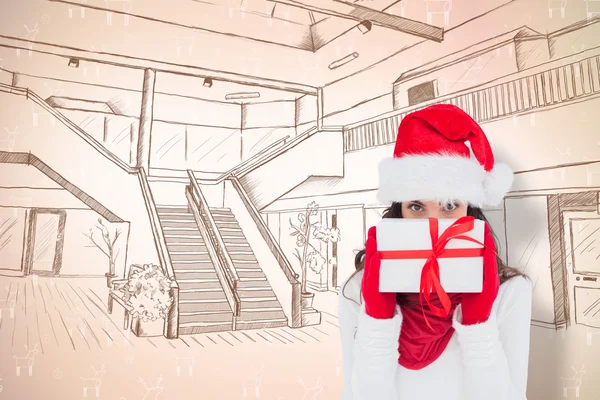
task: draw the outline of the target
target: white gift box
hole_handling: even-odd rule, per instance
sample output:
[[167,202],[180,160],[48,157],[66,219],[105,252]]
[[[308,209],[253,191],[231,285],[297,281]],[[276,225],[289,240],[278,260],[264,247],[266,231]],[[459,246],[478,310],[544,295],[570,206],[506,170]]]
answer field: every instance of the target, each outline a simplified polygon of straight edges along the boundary
[[[428,219],[415,219],[387,218],[380,221],[376,226],[376,237],[378,250],[382,255],[380,274],[380,292],[410,293],[419,293],[422,270],[428,258],[427,254],[413,254],[408,257],[423,257],[421,258],[400,258],[408,255],[398,253],[394,254],[386,253],[394,259],[384,259],[386,251],[423,250],[432,250],[432,243],[430,231],[430,223]],[[481,293],[483,283],[483,268],[482,245],[471,241],[459,239],[450,239],[444,249],[471,249],[466,252],[476,253],[476,256],[470,256],[438,257],[440,282],[446,293]],[[483,243],[485,225],[483,221],[475,219],[473,229],[462,234]],[[438,238],[449,227],[456,222],[456,219],[438,219]]]

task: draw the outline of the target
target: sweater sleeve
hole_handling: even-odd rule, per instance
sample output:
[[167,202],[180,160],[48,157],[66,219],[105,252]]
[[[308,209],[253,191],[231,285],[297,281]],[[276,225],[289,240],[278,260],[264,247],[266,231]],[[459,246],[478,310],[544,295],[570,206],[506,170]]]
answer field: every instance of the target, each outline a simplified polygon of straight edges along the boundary
[[398,306],[393,318],[382,320],[372,318],[366,314],[364,306],[354,302],[340,293],[338,313],[342,348],[343,381],[342,400],[397,400],[397,393],[395,384],[398,365],[398,341],[401,323],[401,312]]
[[528,371],[532,298],[532,284],[527,278],[516,277],[505,283],[506,287],[501,296],[494,305],[491,316],[485,323],[468,326],[461,325],[462,312],[460,306],[456,310],[453,323],[461,349],[464,374],[465,400],[472,400],[526,400],[526,394]]

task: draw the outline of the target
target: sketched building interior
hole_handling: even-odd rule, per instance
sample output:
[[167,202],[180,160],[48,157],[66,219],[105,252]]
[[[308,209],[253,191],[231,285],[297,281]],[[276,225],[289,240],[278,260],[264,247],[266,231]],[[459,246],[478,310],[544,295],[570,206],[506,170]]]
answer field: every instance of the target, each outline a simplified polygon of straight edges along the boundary
[[[155,263],[171,281],[169,295],[173,300],[164,321],[166,337],[205,332],[285,326],[296,327],[320,323],[319,298],[337,293],[341,284],[354,270],[354,252],[363,247],[366,231],[380,219],[383,208],[375,199],[378,160],[391,155],[399,123],[407,113],[433,103],[458,104],[483,126],[499,156],[517,169],[516,183],[501,208],[485,210],[503,243],[503,257],[535,280],[534,325],[555,328],[577,323],[600,328],[600,290],[597,239],[600,226],[598,144],[594,138],[600,88],[600,20],[590,0],[586,19],[567,23],[556,9],[556,30],[542,34],[526,17],[511,29],[500,22],[511,14],[535,15],[522,1],[506,7],[491,4],[458,22],[451,19],[452,0],[426,1],[415,9],[385,0],[359,4],[309,0],[254,3],[243,9],[213,3],[181,2],[185,10],[154,10],[132,1],[92,1],[82,4],[52,1],[52,20],[43,18],[15,39],[10,27],[0,29],[0,182],[0,273],[11,276],[98,277],[108,279],[111,312],[124,304],[120,285],[142,264]],[[96,38],[71,36],[53,40],[47,27],[63,23],[104,33]],[[373,41],[399,41],[378,54],[376,49],[347,49],[370,35]],[[194,13],[215,13],[194,27]],[[240,57],[227,43],[246,48]],[[356,9],[370,18],[356,21]],[[101,241],[106,230],[110,249]],[[461,26],[444,32],[446,25]]]

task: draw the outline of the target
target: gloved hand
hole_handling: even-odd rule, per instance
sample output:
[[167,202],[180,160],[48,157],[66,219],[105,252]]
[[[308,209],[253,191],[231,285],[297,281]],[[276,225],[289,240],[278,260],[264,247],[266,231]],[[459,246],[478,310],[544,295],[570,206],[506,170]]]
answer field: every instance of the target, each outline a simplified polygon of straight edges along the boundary
[[393,317],[396,305],[396,293],[379,293],[379,283],[381,260],[380,256],[377,250],[376,235],[376,227],[374,226],[369,229],[366,244],[364,264],[364,270],[362,280],[362,293],[365,304],[365,311],[370,317],[378,319],[388,319]]
[[484,271],[482,293],[466,293],[462,294],[461,306],[462,312],[462,325],[471,325],[486,322],[490,316],[492,308],[498,293],[500,284],[494,241],[489,225],[485,224],[484,237],[484,250],[483,255]]

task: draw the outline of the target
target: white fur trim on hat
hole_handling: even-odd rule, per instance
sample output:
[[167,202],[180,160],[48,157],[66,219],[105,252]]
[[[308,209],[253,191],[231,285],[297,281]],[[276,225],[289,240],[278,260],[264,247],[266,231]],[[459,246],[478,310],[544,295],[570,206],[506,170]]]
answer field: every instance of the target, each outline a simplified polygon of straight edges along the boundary
[[419,200],[444,202],[453,201],[458,201],[479,207],[486,205],[494,206],[500,204],[513,183],[513,172],[506,164],[500,163],[495,164],[493,169],[487,173],[475,158],[467,158],[455,155],[421,154],[417,155],[407,155],[397,158],[386,158],[379,164],[379,186],[377,194],[377,199],[382,202],[402,202]]

